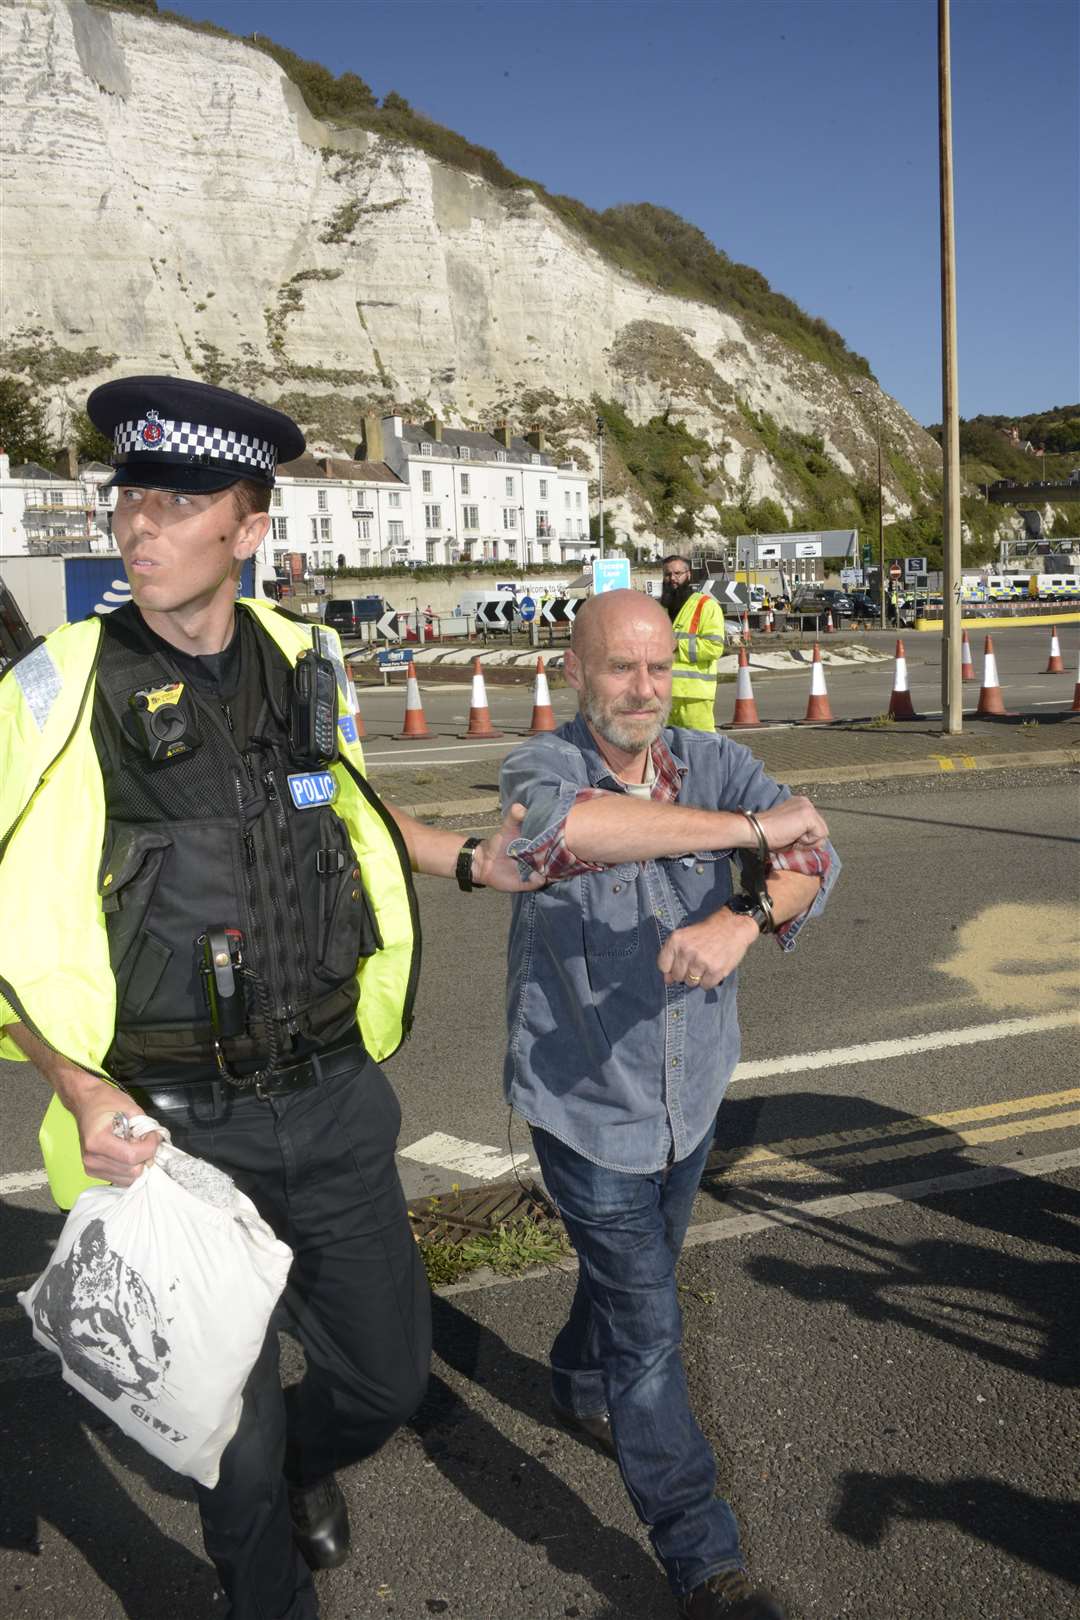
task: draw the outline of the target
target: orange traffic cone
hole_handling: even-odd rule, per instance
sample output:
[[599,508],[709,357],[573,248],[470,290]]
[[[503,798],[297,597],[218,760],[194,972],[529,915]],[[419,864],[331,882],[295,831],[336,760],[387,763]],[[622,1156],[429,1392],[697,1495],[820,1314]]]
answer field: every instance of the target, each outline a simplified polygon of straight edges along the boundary
[[999,684],[996,662],[991,635],[985,637],[983,679],[977,707],[975,712],[977,716],[991,717],[1004,716],[1009,713],[1004,706],[1001,688]]
[[473,660],[472,690],[467,733],[458,735],[465,738],[498,738],[504,734],[492,726],[487,700],[485,684],[481,666],[481,661],[478,657]]
[[1056,626],[1052,626],[1049,659],[1044,673],[1065,673]]
[[972,657],[970,644],[966,630],[964,630],[962,640],[962,683],[975,682],[976,677]]
[[834,633],[834,626],[831,608],[827,610],[826,620],[824,628],[824,633]]
[[830,707],[821,659],[819,643],[814,642],[810,694],[806,713],[801,723],[832,723],[834,718]]
[[765,617],[764,632],[770,634],[774,632],[774,615],[771,607],[766,610]]
[[1077,681],[1074,690],[1074,694],[1071,712],[1076,713],[1080,713],[1080,665],[1078,665],[1078,670]]
[[740,647],[738,657],[738,666],[734,710],[731,725],[732,730],[761,726],[753,693],[749,667],[748,653],[745,647]]
[[914,709],[909,691],[905,651],[903,641],[898,638],[896,644],[894,682],[887,713],[895,720],[916,720],[920,718]]
[[749,647],[751,638],[748,612],[744,610],[741,620],[741,637],[743,645]]
[[396,736],[400,740],[419,740],[429,738],[434,734],[427,728],[414,664],[410,664],[407,679],[406,706],[403,731]]
[[554,731],[558,727],[551,704],[548,680],[545,671],[543,658],[538,656],[534,690],[534,700],[530,730],[530,734]]

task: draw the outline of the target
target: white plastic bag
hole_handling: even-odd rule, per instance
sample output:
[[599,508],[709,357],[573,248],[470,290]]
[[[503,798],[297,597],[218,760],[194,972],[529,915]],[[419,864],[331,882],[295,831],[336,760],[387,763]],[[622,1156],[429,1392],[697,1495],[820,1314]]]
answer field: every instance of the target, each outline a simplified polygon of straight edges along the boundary
[[17,1296],[31,1318],[35,1339],[61,1357],[64,1378],[165,1464],[211,1488],[217,1483],[220,1456],[239,1425],[243,1387],[263,1344],[272,1311],[284,1287],[293,1255],[224,1172],[171,1146],[168,1130],[143,1115],[129,1121],[132,1138],[156,1130],[164,1137],[153,1161],[130,1187],[94,1186],[83,1193],[71,1210],[49,1264],[33,1287]]

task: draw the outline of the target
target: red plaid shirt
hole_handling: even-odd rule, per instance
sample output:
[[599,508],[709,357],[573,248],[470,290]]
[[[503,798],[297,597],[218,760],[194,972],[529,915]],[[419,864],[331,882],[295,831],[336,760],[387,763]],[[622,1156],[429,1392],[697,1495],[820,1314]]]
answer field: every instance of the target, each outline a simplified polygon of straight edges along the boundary
[[[549,882],[553,882],[605,869],[604,863],[587,861],[576,856],[566,843],[566,822],[575,804],[610,795],[612,790],[596,787],[584,787],[579,789],[565,816],[553,827],[546,838],[522,858]],[[662,736],[651,744],[651,758],[655,775],[650,796],[654,802],[672,804],[677,803],[683,772],[676,763]],[[793,871],[824,880],[830,868],[831,860],[827,849],[772,853],[766,865],[766,877],[777,871]],[[776,939],[782,947],[788,931],[797,918],[793,918],[776,929]]]

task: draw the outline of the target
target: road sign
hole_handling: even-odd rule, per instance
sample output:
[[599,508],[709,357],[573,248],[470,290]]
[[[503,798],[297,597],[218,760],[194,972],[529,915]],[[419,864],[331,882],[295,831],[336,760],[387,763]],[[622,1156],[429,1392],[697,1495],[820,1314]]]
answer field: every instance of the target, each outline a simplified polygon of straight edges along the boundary
[[592,572],[593,580],[593,591],[597,594],[618,589],[630,589],[631,578],[629,558],[625,557],[594,559]]
[[899,562],[894,561],[889,564],[889,577],[897,581],[901,576],[901,566]]
[[862,561],[864,566],[871,564],[872,553],[870,544],[864,544],[862,547]]
[[413,648],[391,648],[378,650],[376,655],[378,666],[382,669],[389,669],[402,667],[412,663],[414,656]]
[[725,607],[741,610],[748,606],[748,590],[744,583],[731,579],[710,578],[704,588]]
[[572,623],[579,604],[577,599],[562,597],[552,597],[543,602],[540,609],[540,617],[543,623],[550,625],[566,623]]
[[489,627],[505,629],[509,628],[515,612],[515,603],[513,597],[506,595],[502,600],[485,602],[477,606],[476,617],[478,622]]
[[397,613],[393,610],[388,610],[377,620],[376,629],[378,634],[388,640],[399,640],[400,636],[397,627]]
[[536,603],[533,597],[526,595],[521,598],[518,603],[518,610],[521,618],[524,622],[528,623],[534,620],[536,613]]
[[904,574],[906,578],[927,573],[927,559],[923,557],[904,557]]

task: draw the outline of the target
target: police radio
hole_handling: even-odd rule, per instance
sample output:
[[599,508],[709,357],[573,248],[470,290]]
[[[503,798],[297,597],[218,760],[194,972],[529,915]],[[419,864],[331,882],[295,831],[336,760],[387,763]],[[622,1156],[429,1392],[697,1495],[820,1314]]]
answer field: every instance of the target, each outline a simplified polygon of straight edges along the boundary
[[239,969],[243,962],[243,938],[239,930],[225,925],[210,926],[197,942],[202,947],[202,974],[213,1029],[216,1039],[237,1037],[246,1030],[246,1011]]
[[202,741],[192,705],[186,695],[183,681],[175,681],[159,687],[138,689],[129,696],[129,703],[138,735],[152,762],[168,761],[187,754],[199,747]]
[[289,701],[289,739],[291,752],[304,762],[314,765],[331,763],[338,758],[337,734],[338,686],[334,663],[321,652],[320,630],[314,629],[313,648],[300,654],[293,669]]

